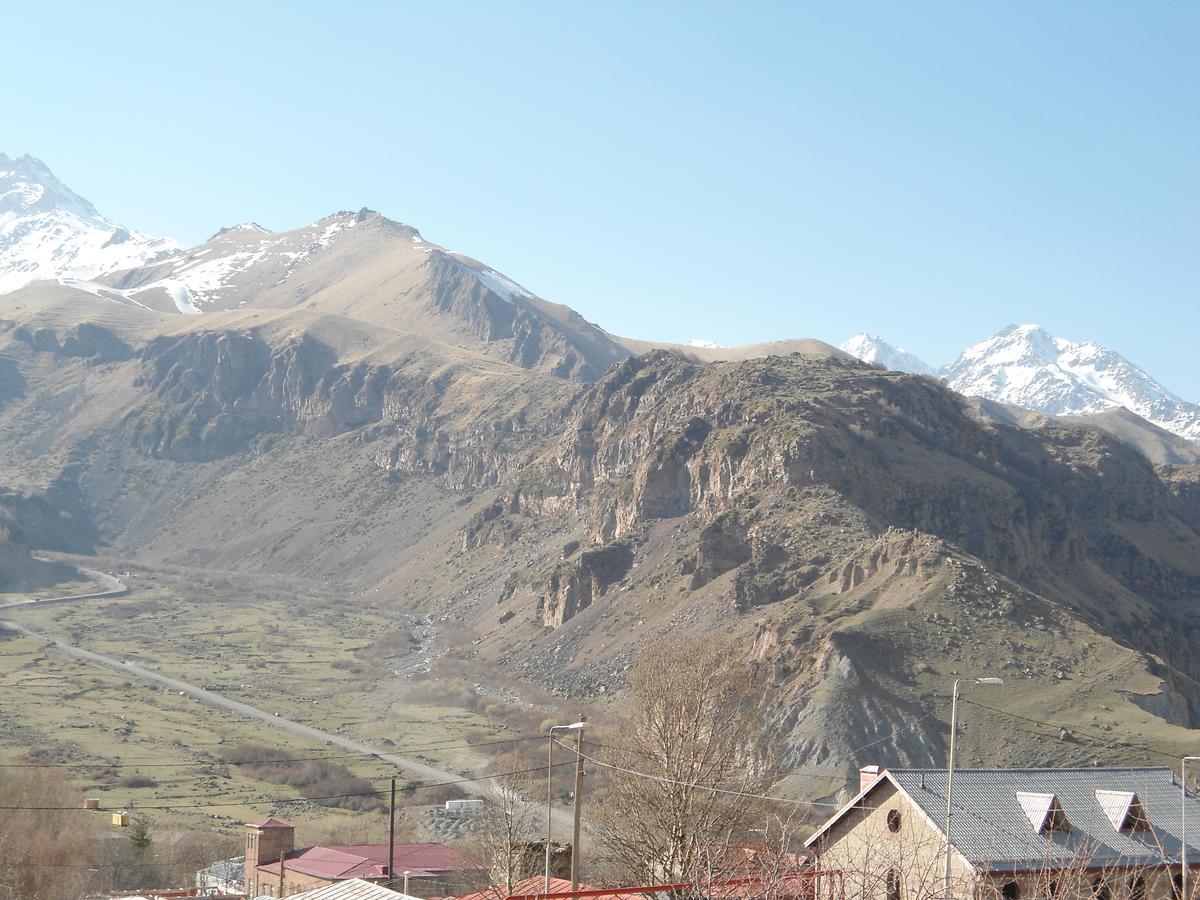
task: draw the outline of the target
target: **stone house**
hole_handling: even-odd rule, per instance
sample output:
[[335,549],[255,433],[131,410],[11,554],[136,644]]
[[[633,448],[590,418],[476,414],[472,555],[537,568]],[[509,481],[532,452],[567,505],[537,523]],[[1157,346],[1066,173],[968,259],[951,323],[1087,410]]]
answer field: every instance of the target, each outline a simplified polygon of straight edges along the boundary
[[[995,900],[1181,900],[1181,829],[1188,824],[1188,900],[1200,895],[1200,802],[1191,791],[1184,797],[1177,775],[1164,768],[1007,769],[954,769],[948,897]],[[885,770],[872,766],[860,771],[860,792],[809,837],[805,847],[817,855],[821,869],[842,871],[846,897],[856,900],[922,900],[946,897],[946,769]]]

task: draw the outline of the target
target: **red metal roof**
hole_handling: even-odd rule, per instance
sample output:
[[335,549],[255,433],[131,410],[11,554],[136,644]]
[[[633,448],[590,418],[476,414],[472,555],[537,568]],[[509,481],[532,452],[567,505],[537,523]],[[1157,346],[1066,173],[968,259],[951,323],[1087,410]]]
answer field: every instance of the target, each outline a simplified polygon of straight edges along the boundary
[[[514,884],[513,895],[543,894],[545,886],[544,876],[535,876],[520,881]],[[487,889],[458,897],[456,900],[504,900],[506,895],[503,889]],[[571,892],[571,881],[567,879],[552,877],[550,881],[550,893]],[[627,900],[627,898],[610,895],[602,895],[605,900]],[[586,884],[580,884],[578,890],[595,890]]]
[[[387,876],[388,844],[336,845],[316,846],[294,851],[286,856],[284,864],[287,870],[329,879],[366,878],[378,878]],[[394,875],[408,871],[412,877],[428,877],[451,871],[474,870],[485,867],[458,851],[440,843],[396,843],[394,847]],[[277,874],[279,870],[278,860],[258,867],[260,871]]]
[[707,885],[697,885],[690,882],[595,889],[584,887],[571,891],[567,882],[567,890],[553,890],[556,880],[552,879],[551,892],[545,894],[543,879],[532,879],[522,884],[529,885],[523,891],[516,891],[505,900],[610,900],[630,900],[631,895],[648,897],[692,891],[698,887],[709,896],[723,900],[760,900],[768,896],[783,900],[835,900],[843,895],[841,871],[833,870],[811,870],[774,878],[746,878],[715,881]]
[[273,818],[267,818],[260,822],[253,823],[253,826],[261,829],[270,828],[294,828],[289,824]]

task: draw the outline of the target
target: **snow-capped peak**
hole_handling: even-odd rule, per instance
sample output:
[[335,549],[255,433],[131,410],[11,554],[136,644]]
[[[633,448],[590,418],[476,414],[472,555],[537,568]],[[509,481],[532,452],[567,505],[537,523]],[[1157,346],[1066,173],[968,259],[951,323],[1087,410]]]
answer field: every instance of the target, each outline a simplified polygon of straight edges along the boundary
[[894,347],[881,337],[870,335],[864,331],[839,345],[839,349],[865,362],[882,366],[890,370],[913,374],[932,375],[935,371],[919,358],[901,348]]
[[965,395],[978,396],[1055,415],[1079,415],[1095,413],[1119,406],[1187,439],[1200,440],[1200,406],[1185,402],[1117,352],[1092,342],[1078,342],[1054,336],[1036,324],[1013,325],[967,349],[940,373],[950,387]]
[[58,180],[43,162],[28,155],[14,159],[0,152],[0,294],[14,290],[33,280],[60,277],[91,279],[103,273],[132,267],[165,257],[176,251],[178,245],[172,240],[148,237],[100,215],[91,203]]

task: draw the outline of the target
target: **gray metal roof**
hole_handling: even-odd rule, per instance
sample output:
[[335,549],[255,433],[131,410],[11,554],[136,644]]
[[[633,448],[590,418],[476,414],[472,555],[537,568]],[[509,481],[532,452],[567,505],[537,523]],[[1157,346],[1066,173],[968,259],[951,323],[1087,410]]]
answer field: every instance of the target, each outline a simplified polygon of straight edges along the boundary
[[[1180,859],[1181,791],[1177,775],[1165,768],[991,769],[954,769],[951,842],[974,866],[996,870],[1021,870],[1083,865],[1094,867],[1157,865]],[[919,805],[940,830],[944,828],[946,805],[946,769],[907,770],[894,768],[885,773]],[[1048,829],[1039,834],[1031,820],[1029,796],[1017,797],[1017,793],[1055,795],[1069,824],[1069,830]],[[1121,802],[1112,792],[1135,794],[1150,825],[1148,830],[1116,830],[1114,804]],[[1200,799],[1190,792],[1187,799],[1188,861],[1200,862]]]

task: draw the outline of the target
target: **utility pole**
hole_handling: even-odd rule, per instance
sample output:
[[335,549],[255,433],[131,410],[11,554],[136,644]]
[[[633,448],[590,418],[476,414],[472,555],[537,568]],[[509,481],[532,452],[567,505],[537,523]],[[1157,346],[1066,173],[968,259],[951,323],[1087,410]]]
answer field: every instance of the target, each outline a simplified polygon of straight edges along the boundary
[[396,785],[396,778],[392,776],[390,786],[389,830],[388,867],[388,887],[394,882],[394,853],[395,819]]
[[279,875],[279,881],[278,896],[281,898],[285,896],[285,860],[286,852],[280,851],[279,864],[280,868]]
[[[571,863],[571,891],[578,891],[580,863],[581,815],[582,801],[583,751],[584,728],[579,728],[577,732],[577,754],[574,785],[574,810],[573,833]],[[586,722],[586,716],[581,716],[579,722]]]

